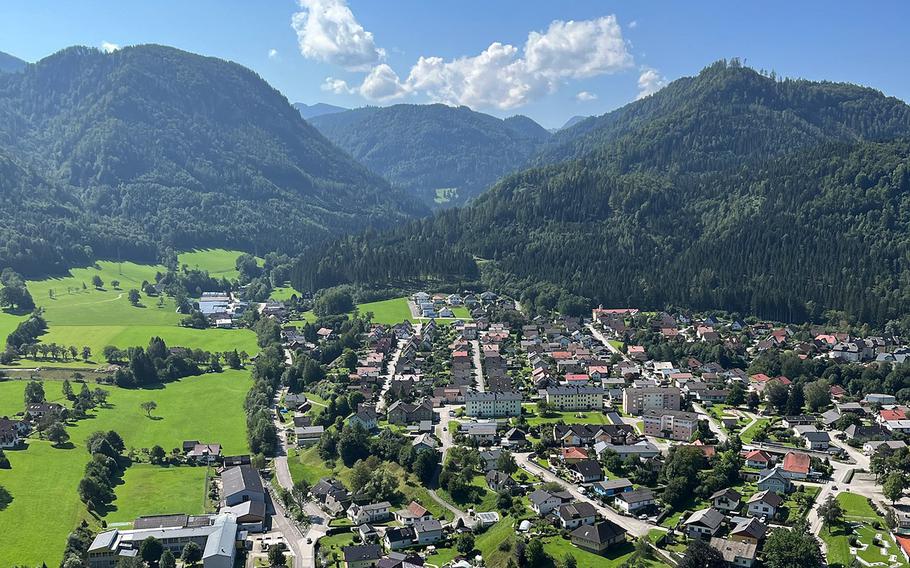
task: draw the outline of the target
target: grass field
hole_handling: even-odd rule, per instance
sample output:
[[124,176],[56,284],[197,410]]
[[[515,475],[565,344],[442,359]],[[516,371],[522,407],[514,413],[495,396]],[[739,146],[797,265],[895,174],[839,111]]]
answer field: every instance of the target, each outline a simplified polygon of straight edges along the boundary
[[743,444],[748,444],[752,442],[756,434],[764,425],[769,423],[771,419],[765,418],[759,418],[758,420],[740,433],[740,438]]
[[[890,565],[890,558],[894,556],[899,564],[904,565],[900,551],[883,520],[871,507],[865,497],[850,493],[841,493],[836,497],[844,511],[844,524],[835,527],[825,526],[819,534],[828,546],[828,566],[848,567],[853,562],[854,554],[851,550],[849,539],[850,533],[846,530],[848,525],[853,526],[852,531],[861,545],[866,545],[865,550],[857,549],[855,556],[869,564]],[[877,547],[872,543],[876,535],[880,535],[882,547]],[[879,529],[872,526],[877,522]]]
[[[373,322],[375,323],[393,325],[407,320],[413,322],[420,321],[425,318],[416,318],[412,317],[411,312],[408,306],[408,301],[407,297],[399,297],[380,301],[358,304],[356,307],[361,314],[368,312],[374,313]],[[451,321],[455,319],[471,320],[469,309],[462,307],[453,307],[451,309],[455,316],[454,318],[437,318],[437,321],[442,322]]]
[[599,412],[556,411],[551,411],[544,417],[538,415],[535,405],[524,405],[525,409],[531,413],[526,416],[528,425],[533,426],[541,424],[554,423],[560,421],[569,424],[596,424],[601,425],[610,423],[606,416]]
[[[220,249],[204,249],[200,250],[178,253],[178,264],[185,265],[192,269],[207,270],[212,277],[219,278],[225,277],[230,280],[236,279],[239,275],[236,269],[236,260],[242,253],[241,251]],[[262,260],[258,259],[261,265]]]
[[206,475],[208,468],[187,466],[173,467],[163,467],[147,464],[135,464],[127,469],[123,479],[123,484],[115,488],[117,498],[104,519],[109,523],[132,522],[140,516],[168,513],[200,514],[204,512],[206,495]]
[[[161,388],[148,390],[128,390],[110,387],[109,405],[67,429],[72,443],[63,449],[54,448],[47,442],[31,439],[27,450],[7,451],[12,470],[0,470],[0,482],[14,498],[9,506],[0,512],[0,566],[58,564],[67,535],[82,517],[91,520],[78,498],[76,489],[89,456],[84,447],[84,441],[93,431],[113,429],[120,433],[128,447],[140,448],[160,444],[168,451],[188,438],[220,443],[228,454],[248,451],[242,402],[251,382],[246,371],[227,371],[221,374],[210,374],[184,379]],[[157,502],[148,488],[169,487],[176,482],[167,471],[140,472],[136,479],[128,471],[125,485],[117,487],[117,494],[125,499],[122,503],[115,502],[119,514],[174,512],[170,502]],[[22,411],[25,381],[0,381],[0,415],[11,415]],[[62,399],[60,382],[45,382],[48,401]],[[152,399],[159,405],[151,420],[140,410],[139,403]],[[159,506],[167,506],[168,511],[154,511]],[[190,502],[180,499],[179,505]]]
[[[140,288],[143,281],[154,281],[156,272],[164,270],[164,267],[129,263],[100,262],[97,267],[73,269],[68,277],[29,282],[28,287],[37,305],[44,308],[49,330],[40,340],[44,343],[57,343],[61,345],[91,348],[94,367],[101,361],[102,350],[107,344],[119,347],[145,346],[153,335],[161,336],[170,346],[185,346],[212,351],[242,350],[252,355],[258,351],[254,333],[249,330],[198,330],[178,327],[183,316],[176,312],[173,300],[165,297],[161,306],[157,305],[160,299],[143,295],[139,306],[132,306],[127,299],[129,289]],[[4,314],[0,319],[0,331],[14,325],[9,314]],[[90,282],[96,274],[104,281],[104,287],[96,289]],[[85,363],[70,361],[67,366],[86,367]],[[42,361],[38,364],[61,365],[59,361]],[[33,362],[24,359],[22,366],[32,366]],[[116,290],[111,284],[114,279],[120,282]]]

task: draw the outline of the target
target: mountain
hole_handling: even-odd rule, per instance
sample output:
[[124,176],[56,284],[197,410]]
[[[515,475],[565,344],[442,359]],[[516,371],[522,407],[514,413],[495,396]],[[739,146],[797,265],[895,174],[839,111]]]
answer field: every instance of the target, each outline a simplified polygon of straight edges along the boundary
[[0,52],[0,73],[12,73],[19,72],[27,66],[27,62],[4,52]]
[[[847,84],[786,80],[765,76],[734,61],[712,64],[697,76],[680,79],[654,95],[556,134],[532,168],[507,177],[468,207],[398,227],[368,239],[349,237],[303,255],[294,277],[301,286],[354,282],[374,285],[431,280],[437,278],[472,280],[482,275],[486,283],[516,295],[529,310],[581,313],[595,304],[661,309],[671,305],[703,309],[723,309],[789,321],[843,319],[884,324],[910,313],[910,266],[903,251],[910,246],[910,106],[874,90]],[[436,268],[419,264],[425,258],[445,258],[447,265]],[[910,320],[899,323],[910,332]]]
[[588,116],[575,115],[566,121],[558,130],[562,130],[570,128],[583,121],[591,117]]
[[[65,252],[75,246],[98,258],[153,258],[166,247],[227,246],[252,251],[289,251],[342,232],[385,226],[425,211],[404,200],[386,182],[351,159],[306,122],[284,97],[251,71],[236,64],[160,46],[129,47],[109,54],[91,48],[72,47],[31,65],[21,73],[0,75],[0,153],[24,172],[30,172],[64,197],[72,212],[60,219],[52,199],[32,204],[28,215],[45,230],[43,247],[29,262],[16,261],[19,247],[36,246],[19,224],[8,225],[0,235],[0,266],[10,265],[27,274],[41,273],[44,266],[59,266],[72,262]],[[114,238],[99,238],[117,228],[139,245],[128,246]],[[97,235],[96,226],[112,227]]]
[[316,103],[312,105],[308,105],[304,103],[294,103],[293,107],[297,109],[303,118],[308,120],[318,116],[342,112],[349,110],[349,109],[325,103]]
[[502,175],[513,172],[524,166],[550,134],[528,117],[518,116],[503,120],[462,107],[453,107],[441,104],[423,105],[402,104],[386,107],[366,107],[339,113],[315,117],[311,121],[325,136],[360,162],[425,203],[440,206],[463,204],[483,192]]

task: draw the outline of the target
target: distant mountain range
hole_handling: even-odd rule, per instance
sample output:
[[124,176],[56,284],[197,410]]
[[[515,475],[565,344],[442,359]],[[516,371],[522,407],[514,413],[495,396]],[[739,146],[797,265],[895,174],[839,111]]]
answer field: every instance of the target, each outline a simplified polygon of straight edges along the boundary
[[0,168],[9,174],[0,177],[0,267],[10,266],[27,274],[53,272],[100,257],[154,260],[165,247],[231,246],[254,252],[291,251],[343,232],[390,225],[428,211],[401,195],[384,180],[350,158],[309,125],[278,91],[241,65],[151,44],[122,49],[110,54],[84,47],[68,48],[18,72],[0,74]]
[[557,130],[561,130],[570,128],[583,121],[591,117],[588,116],[577,115],[572,117],[568,120]]
[[0,73],[14,73],[22,70],[27,66],[27,62],[4,52],[0,52]]
[[454,107],[440,104],[422,105],[401,104],[387,107],[366,107],[314,117],[309,121],[330,140],[349,153],[361,163],[428,205],[443,207],[464,204],[479,195],[502,176],[522,168],[551,136],[549,132],[526,116],[514,116],[504,120],[463,107]]
[[477,279],[515,295],[530,310],[560,309],[563,313],[582,313],[593,305],[663,309],[669,305],[736,311],[787,321],[820,320],[832,309],[835,319],[879,323],[902,320],[910,310],[910,266],[904,253],[910,241],[910,106],[872,89],[847,84],[774,79],[733,62],[720,62],[705,68],[698,76],[679,79],[654,95],[557,132],[534,160],[537,166],[506,177],[465,209],[449,211],[366,238],[350,238],[305,253],[294,277],[300,287],[319,287],[345,282],[376,286]]
[[349,109],[325,103],[317,103],[310,105],[298,102],[291,105],[298,110],[304,119],[310,119],[318,116],[335,113],[343,112],[349,110]]

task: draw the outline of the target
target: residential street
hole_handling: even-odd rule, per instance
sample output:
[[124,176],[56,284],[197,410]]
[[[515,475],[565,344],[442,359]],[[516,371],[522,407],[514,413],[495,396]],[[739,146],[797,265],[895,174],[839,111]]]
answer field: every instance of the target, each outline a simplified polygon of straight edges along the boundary
[[470,342],[472,350],[473,364],[477,387],[478,392],[485,392],[485,380],[483,374],[480,344],[478,340],[472,340]]
[[385,409],[386,404],[385,399],[385,395],[391,386],[391,383],[395,375],[396,370],[399,357],[400,357],[403,345],[400,341],[396,348],[386,366],[386,372],[383,376],[383,384],[378,397],[378,401],[376,405],[377,412],[381,414]]

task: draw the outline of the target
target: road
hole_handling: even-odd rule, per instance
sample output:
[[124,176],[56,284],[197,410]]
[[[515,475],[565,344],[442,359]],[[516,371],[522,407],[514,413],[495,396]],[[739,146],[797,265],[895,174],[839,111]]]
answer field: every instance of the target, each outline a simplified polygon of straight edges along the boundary
[[705,415],[708,421],[709,426],[711,430],[717,437],[720,443],[726,443],[728,439],[728,435],[722,425],[716,421],[712,415],[706,411],[706,409],[699,404],[693,402],[693,408],[697,413]]
[[386,406],[385,395],[390,388],[391,384],[396,372],[398,360],[399,360],[404,343],[399,341],[397,346],[386,366],[386,374],[383,375],[383,385],[380,391],[376,407],[377,413],[382,414]]
[[[440,441],[441,463],[445,463],[445,456],[449,449],[455,445],[454,441],[453,434],[448,427],[448,423],[455,419],[449,417],[449,412],[458,409],[462,405],[447,405],[438,408],[439,420],[435,427],[435,435]],[[471,527],[475,524],[475,520],[464,511],[455,507],[437,495],[435,489],[428,489],[429,495],[439,504],[451,512],[456,518],[460,518],[466,526]]]
[[625,360],[640,366],[640,365],[637,361],[633,361],[624,353],[611,344],[601,331],[600,331],[591,323],[585,325],[590,333],[608,349],[613,353],[618,355]]
[[531,460],[528,453],[516,453],[514,456],[519,466],[533,473],[545,481],[558,483],[566,488],[576,500],[591,503],[602,516],[614,522],[636,536],[640,536],[646,534],[651,530],[659,527],[633,517],[625,516],[589,497],[579,491],[577,486],[559,477],[549,470],[542,467]]
[[480,344],[478,340],[471,340],[470,342],[472,350],[473,364],[473,368],[477,384],[478,392],[485,392],[485,382],[483,374]]

